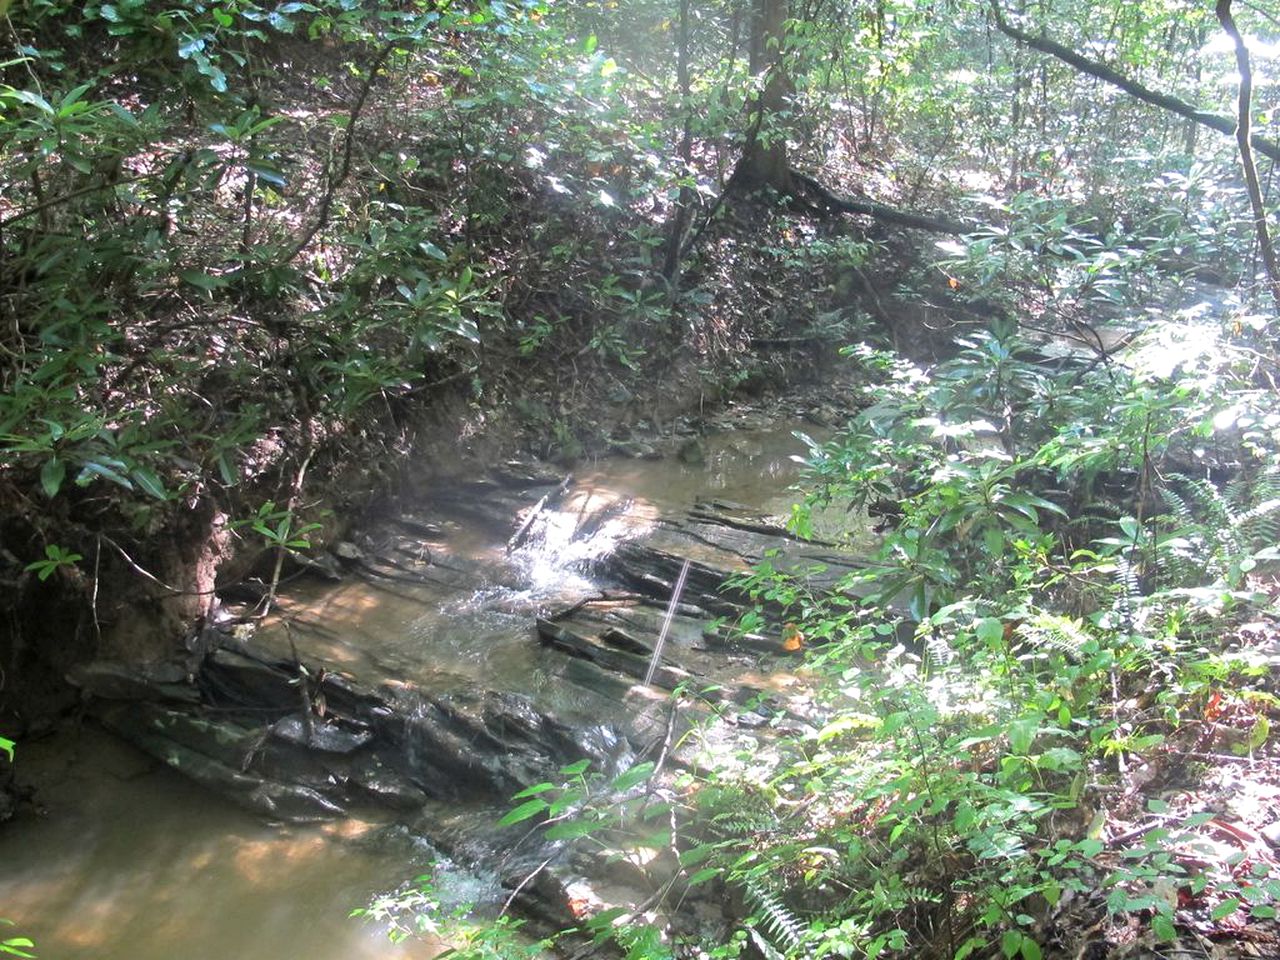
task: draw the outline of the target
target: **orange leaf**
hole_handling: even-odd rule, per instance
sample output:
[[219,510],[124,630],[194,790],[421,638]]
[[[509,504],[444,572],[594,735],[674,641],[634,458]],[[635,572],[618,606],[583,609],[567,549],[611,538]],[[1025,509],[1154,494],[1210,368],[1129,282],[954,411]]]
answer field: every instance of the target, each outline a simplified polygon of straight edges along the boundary
[[804,648],[804,636],[796,623],[790,622],[784,624],[782,642],[782,649],[787,652],[796,652]]

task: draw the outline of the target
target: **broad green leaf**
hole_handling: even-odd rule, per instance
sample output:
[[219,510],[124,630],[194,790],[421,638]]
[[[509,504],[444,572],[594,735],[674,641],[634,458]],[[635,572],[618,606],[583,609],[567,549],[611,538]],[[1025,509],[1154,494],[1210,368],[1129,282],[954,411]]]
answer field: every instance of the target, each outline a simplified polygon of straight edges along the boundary
[[53,498],[60,490],[66,474],[66,462],[55,457],[46,461],[41,470],[40,480],[43,491],[47,497]]
[[631,768],[613,781],[610,787],[617,791],[625,791],[646,780],[652,775],[655,767],[653,762],[646,761]]
[[41,96],[33,92],[6,86],[0,92],[0,98],[5,98],[28,104],[36,107],[43,112],[51,115],[55,112],[53,107]]
[[1229,916],[1237,911],[1241,904],[1241,899],[1234,897],[1225,900],[1212,909],[1210,916],[1213,921],[1219,921]]
[[1152,930],[1157,940],[1164,942],[1173,941],[1176,937],[1176,930],[1172,921],[1167,915],[1158,913],[1152,919]]
[[571,820],[558,823],[547,830],[545,835],[548,840],[571,840],[586,836],[601,828],[603,824],[597,821],[589,821]]
[[96,477],[101,477],[132,491],[134,485],[130,480],[113,467],[108,465],[100,460],[86,462],[75,481],[78,486],[86,486]]
[[993,645],[1000,642],[1004,635],[1004,624],[997,618],[981,618],[976,625],[976,632],[978,639],[985,643]]
[[548,809],[548,804],[542,799],[532,799],[518,806],[507,813],[499,822],[499,826],[505,826],[515,824],[530,819]]
[[15,742],[4,737],[0,737],[0,751],[7,755],[11,764],[15,759]]
[[1008,736],[1012,752],[1019,755],[1025,755],[1029,753],[1040,724],[1041,716],[1033,714],[1011,722],[1008,727]]
[[590,765],[590,760],[585,758],[563,767],[559,771],[562,775],[569,776],[576,776],[584,772]]
[[1001,950],[1004,956],[1011,959],[1019,952],[1023,939],[1023,935],[1020,930],[1010,929],[1003,934],[1001,941]]
[[214,276],[197,270],[180,271],[179,276],[186,282],[207,291],[211,291],[228,285],[229,281],[227,277]]
[[282,172],[274,165],[261,160],[247,162],[245,165],[247,170],[254,174],[257,178],[273,186],[282,187],[287,186],[287,181]]
[[713,844],[703,844],[680,853],[679,858],[680,864],[685,867],[694,866],[708,858],[717,849],[717,845]]
[[141,490],[154,498],[162,500],[168,499],[168,495],[160,478],[153,470],[144,466],[137,466],[131,472],[131,476]]
[[555,785],[549,782],[543,782],[529,787],[515,794],[511,799],[516,800],[532,797],[550,790],[555,789]]

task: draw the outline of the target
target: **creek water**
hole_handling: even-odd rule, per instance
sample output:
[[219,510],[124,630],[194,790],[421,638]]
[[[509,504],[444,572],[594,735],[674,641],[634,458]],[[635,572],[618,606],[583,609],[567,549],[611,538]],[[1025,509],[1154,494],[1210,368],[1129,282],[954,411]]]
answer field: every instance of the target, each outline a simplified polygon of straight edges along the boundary
[[[96,960],[248,960],[396,958],[428,955],[422,944],[394,945],[375,927],[347,918],[350,911],[423,871],[439,855],[393,824],[352,818],[321,826],[279,826],[263,822],[197,787],[166,767],[87,725],[19,748],[18,768],[49,812],[42,819],[29,816],[0,832],[0,915],[16,922],[4,935],[32,936],[42,958],[92,957]],[[572,490],[546,525],[536,549],[507,551],[514,517],[489,530],[462,517],[450,521],[450,549],[487,573],[465,584],[424,581],[375,585],[363,579],[298,585],[282,598],[283,618],[259,637],[264,647],[297,645],[307,658],[382,683],[440,689],[463,682],[536,694],[553,702],[560,688],[582,700],[581,686],[558,683],[555,669],[545,666],[530,632],[531,614],[597,589],[576,570],[569,543],[556,540],[554,516],[580,517],[589,506],[614,503],[596,534],[571,549],[601,551],[703,495],[737,501],[785,517],[804,448],[789,426],[716,435],[705,440],[705,462],[606,460],[577,469]],[[484,899],[483,883],[457,873],[458,899]],[[567,713],[590,717],[598,703],[557,703]],[[451,557],[435,555],[425,567],[448,565]],[[495,817],[491,808],[473,816]]]

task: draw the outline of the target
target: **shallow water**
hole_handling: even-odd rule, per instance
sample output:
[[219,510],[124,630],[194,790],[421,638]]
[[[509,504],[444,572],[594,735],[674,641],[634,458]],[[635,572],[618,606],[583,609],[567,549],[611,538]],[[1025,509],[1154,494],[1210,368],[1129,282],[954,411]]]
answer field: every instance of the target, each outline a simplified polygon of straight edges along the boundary
[[[362,960],[430,957],[431,947],[391,945],[379,930],[347,918],[351,910],[423,871],[433,853],[372,823],[350,820],[322,827],[268,826],[101,732],[86,728],[18,748],[22,781],[36,784],[48,816],[28,817],[0,832],[0,916],[18,921],[8,934],[33,937],[40,957],[117,960]],[[574,661],[546,662],[532,636],[532,614],[596,590],[550,533],[536,550],[508,554],[503,541],[488,536],[455,537],[455,545],[492,574],[462,590],[435,584],[305,583],[281,600],[299,650],[364,679],[441,690],[456,682],[535,693],[564,712],[590,718],[599,708],[581,686],[556,680]],[[785,516],[804,445],[787,428],[707,438],[705,465],[608,459],[581,468],[559,515],[575,519],[588,507],[616,501],[619,510],[592,539],[598,550],[704,495],[748,503]],[[262,643],[288,645],[289,635],[279,626]]]
[[390,945],[382,931],[346,918],[373,893],[395,886],[411,869],[412,850],[389,862],[376,845],[361,841],[379,828],[356,820],[322,827],[271,827],[202,790],[160,764],[103,733],[87,728],[19,748],[23,782],[35,783],[48,814],[13,824],[0,835],[0,913],[18,923],[8,934],[32,937],[41,958],[94,958],[98,960],[279,960],[302,957],[393,960],[424,956],[423,948]]

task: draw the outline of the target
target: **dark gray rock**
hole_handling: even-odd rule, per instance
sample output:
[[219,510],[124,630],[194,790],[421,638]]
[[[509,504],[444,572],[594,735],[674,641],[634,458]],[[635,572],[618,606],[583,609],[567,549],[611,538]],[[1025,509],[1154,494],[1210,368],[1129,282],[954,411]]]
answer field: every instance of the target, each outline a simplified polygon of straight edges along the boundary
[[367,745],[373,740],[373,733],[367,729],[359,730],[349,730],[318,718],[314,720],[310,737],[302,718],[292,714],[277,721],[271,726],[271,735],[275,738],[302,748],[329,754],[350,755]]
[[200,701],[200,693],[192,684],[183,664],[166,662],[134,665],[111,661],[93,661],[73,667],[67,676],[68,682],[90,695],[108,700],[129,701],[149,701],[154,700],[196,703]]

